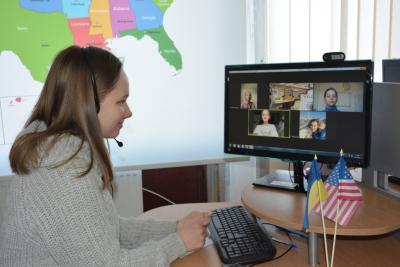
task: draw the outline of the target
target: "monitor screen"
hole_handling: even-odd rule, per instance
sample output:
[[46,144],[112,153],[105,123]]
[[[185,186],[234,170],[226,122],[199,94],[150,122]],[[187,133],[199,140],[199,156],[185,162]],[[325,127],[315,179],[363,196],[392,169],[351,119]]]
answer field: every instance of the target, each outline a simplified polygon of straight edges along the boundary
[[328,163],[336,163],[342,148],[348,165],[364,167],[368,165],[369,159],[371,112],[371,90],[373,67],[372,61],[362,61],[324,62],[273,64],[231,65],[225,67],[225,130],[224,149],[226,153],[276,158],[297,161],[311,161],[316,153],[319,162]]

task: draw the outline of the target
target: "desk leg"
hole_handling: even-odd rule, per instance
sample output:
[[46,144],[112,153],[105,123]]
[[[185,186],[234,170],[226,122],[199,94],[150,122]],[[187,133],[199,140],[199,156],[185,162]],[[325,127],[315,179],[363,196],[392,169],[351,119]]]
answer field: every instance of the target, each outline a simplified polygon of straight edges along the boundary
[[319,259],[318,240],[318,235],[317,233],[309,232],[308,237],[308,261],[309,265],[314,266],[320,265],[319,264]]

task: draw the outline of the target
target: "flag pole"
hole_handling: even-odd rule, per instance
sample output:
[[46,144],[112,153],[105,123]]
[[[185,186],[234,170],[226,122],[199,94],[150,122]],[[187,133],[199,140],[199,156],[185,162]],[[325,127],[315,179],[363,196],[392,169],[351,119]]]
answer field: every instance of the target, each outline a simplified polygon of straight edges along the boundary
[[331,262],[330,267],[333,267],[334,256],[335,250],[336,241],[337,229],[338,220],[339,216],[338,217],[339,213],[340,199],[338,199],[338,201],[336,209],[336,214],[335,227],[334,231],[333,242],[331,258]]
[[[333,267],[334,257],[336,242],[337,228],[339,215],[340,199],[337,198],[336,211],[335,227],[334,230],[333,243],[332,247],[331,260],[330,267]],[[343,149],[341,149],[340,153],[340,157],[344,156],[343,155]],[[340,184],[339,182],[337,193],[335,194],[338,194],[340,188]],[[341,175],[343,175],[342,173]]]
[[[321,216],[323,228],[323,233],[324,241],[325,251],[326,263],[327,267],[329,267],[329,261],[328,250],[327,243],[326,230],[324,216],[324,211],[322,203],[321,196],[320,183],[317,181],[318,182],[317,187],[318,185],[319,202],[321,210]],[[315,155],[314,159],[317,160],[317,156]]]

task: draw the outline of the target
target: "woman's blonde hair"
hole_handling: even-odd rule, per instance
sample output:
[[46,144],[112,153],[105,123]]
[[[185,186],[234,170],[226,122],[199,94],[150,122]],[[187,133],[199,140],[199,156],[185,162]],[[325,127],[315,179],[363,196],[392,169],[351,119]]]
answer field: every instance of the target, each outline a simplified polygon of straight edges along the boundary
[[[65,164],[75,157],[82,148],[84,141],[88,143],[90,150],[90,162],[85,170],[81,173],[80,177],[89,173],[93,166],[94,159],[98,161],[102,173],[103,189],[108,189],[113,179],[112,167],[104,141],[96,110],[94,87],[91,79],[95,77],[98,97],[100,102],[114,87],[119,77],[122,65],[119,59],[106,50],[94,47],[81,48],[76,46],[70,46],[62,51],[56,56],[48,74],[39,98],[33,111],[25,126],[37,120],[42,121],[47,125],[47,129],[43,131],[30,133],[19,136],[15,141],[11,149],[9,157],[12,170],[19,175],[28,174],[30,166],[36,166],[40,163],[39,147],[47,154],[62,134],[71,134],[79,137],[82,141],[79,148],[65,161],[54,167]],[[40,146],[50,137],[54,137],[48,146],[42,147]],[[91,56],[85,59],[85,55]]]

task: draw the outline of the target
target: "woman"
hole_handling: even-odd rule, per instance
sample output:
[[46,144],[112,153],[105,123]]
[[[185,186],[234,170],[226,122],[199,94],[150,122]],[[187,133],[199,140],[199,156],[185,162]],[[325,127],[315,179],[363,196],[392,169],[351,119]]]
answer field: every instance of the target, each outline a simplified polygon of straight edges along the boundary
[[0,230],[0,266],[164,266],[185,253],[203,246],[209,217],[209,213],[193,212],[177,222],[140,221],[133,218],[122,218],[118,217],[110,192],[114,174],[104,139],[117,137],[125,119],[131,117],[132,113],[127,104],[129,89],[128,79],[118,58],[105,50],[93,47],[83,48],[72,46],[60,52],[56,57],[50,69],[38,101],[23,130],[16,139],[10,152],[10,161],[12,169],[17,175],[13,180],[10,189],[4,221]]
[[258,125],[257,125],[253,133],[256,135],[263,136],[278,137],[278,134],[275,125],[271,124],[269,124],[270,117],[270,113],[269,110],[266,109],[261,112],[261,114],[262,122]]
[[338,94],[335,88],[329,88],[325,90],[324,95],[325,107],[325,111],[330,112],[338,112],[337,106],[336,106],[338,98]]

